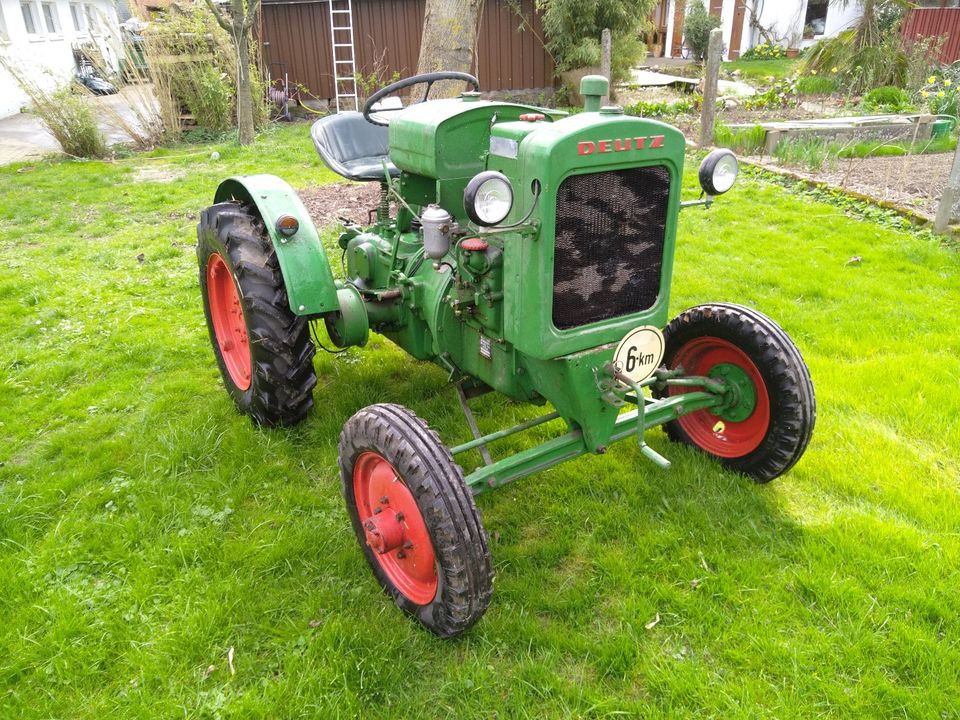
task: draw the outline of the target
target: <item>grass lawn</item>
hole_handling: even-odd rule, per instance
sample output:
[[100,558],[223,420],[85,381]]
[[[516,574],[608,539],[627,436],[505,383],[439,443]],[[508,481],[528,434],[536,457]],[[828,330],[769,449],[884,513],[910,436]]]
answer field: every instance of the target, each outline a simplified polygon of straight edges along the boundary
[[735,60],[722,63],[722,70],[729,74],[739,70],[741,79],[748,81],[758,81],[765,82],[769,77],[779,80],[787,77],[795,72],[799,64],[800,60],[796,58],[779,58],[766,60]]
[[[220,177],[257,171],[278,173],[300,188],[334,180],[313,155],[306,124],[275,129],[254,148],[182,149],[112,163],[55,162],[0,169],[0,657],[0,718],[471,717],[955,718],[960,702],[960,342],[959,255],[912,234],[881,227],[756,180],[745,180],[710,211],[686,210],[681,220],[673,310],[716,299],[750,304],[778,320],[797,341],[811,368],[820,412],[813,442],[795,470],[768,486],[756,486],[651,431],[650,443],[675,463],[666,473],[643,460],[633,441],[526,479],[478,500],[491,536],[497,575],[493,605],[475,629],[459,641],[439,641],[407,620],[379,590],[353,538],[339,492],[335,443],[342,423],[361,406],[382,400],[406,403],[454,443],[469,437],[444,371],[412,361],[385,340],[335,357],[319,353],[315,412],[294,431],[260,431],[236,413],[219,380],[202,317],[194,250],[196,219]],[[481,428],[487,432],[538,412],[487,396],[476,403]],[[695,172],[689,171],[686,195],[695,195]]]

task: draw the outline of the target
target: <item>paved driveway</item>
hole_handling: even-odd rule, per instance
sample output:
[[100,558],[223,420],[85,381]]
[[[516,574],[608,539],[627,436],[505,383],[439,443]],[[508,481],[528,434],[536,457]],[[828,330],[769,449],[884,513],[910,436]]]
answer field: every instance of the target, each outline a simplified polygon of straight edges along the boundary
[[[20,113],[15,115],[0,119],[0,165],[42,157],[47,154],[61,152],[58,144],[37,116],[27,113]],[[135,88],[125,87],[116,95],[91,98],[96,105],[107,105],[132,122],[132,117],[129,107],[128,95],[135,99],[144,91],[142,87]],[[108,144],[129,142],[130,138],[121,128],[117,127],[112,116],[108,112],[96,111],[101,128],[107,136]]]

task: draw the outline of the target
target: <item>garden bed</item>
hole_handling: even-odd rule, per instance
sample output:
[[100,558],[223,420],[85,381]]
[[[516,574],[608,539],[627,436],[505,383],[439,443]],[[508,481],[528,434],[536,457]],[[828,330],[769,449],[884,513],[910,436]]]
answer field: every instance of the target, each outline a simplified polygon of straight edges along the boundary
[[841,159],[833,166],[816,170],[779,164],[766,157],[755,156],[745,158],[746,161],[776,172],[786,171],[799,178],[836,187],[888,204],[898,206],[926,219],[934,216],[948,176],[953,158],[953,153]]

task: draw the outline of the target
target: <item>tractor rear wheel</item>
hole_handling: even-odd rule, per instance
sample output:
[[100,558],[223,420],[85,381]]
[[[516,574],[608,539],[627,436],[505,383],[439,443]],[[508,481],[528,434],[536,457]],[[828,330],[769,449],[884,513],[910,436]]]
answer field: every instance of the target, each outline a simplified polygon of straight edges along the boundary
[[483,615],[491,599],[493,574],[487,536],[470,490],[464,482],[462,471],[435,432],[407,408],[392,404],[375,404],[362,409],[346,422],[340,437],[339,458],[343,494],[356,536],[378,581],[399,607],[438,636],[451,637],[468,630]]
[[290,426],[303,419],[312,406],[312,390],[317,380],[312,361],[315,352],[306,320],[293,314],[289,307],[284,283],[274,249],[261,220],[256,214],[236,202],[224,202],[204,209],[198,227],[198,245],[199,279],[207,324],[214,351],[226,388],[240,411],[264,426]]
[[[784,474],[800,459],[808,444],[815,424],[816,407],[813,387],[808,369],[796,345],[776,323],[756,310],[730,303],[712,303],[688,309],[672,320],[664,331],[666,345],[664,363],[670,370],[681,366],[686,374],[712,377],[734,386],[733,402],[719,409],[695,411],[666,424],[666,431],[671,440],[693,446],[713,456],[726,466],[764,483]],[[674,395],[700,389],[672,385],[665,394]]]

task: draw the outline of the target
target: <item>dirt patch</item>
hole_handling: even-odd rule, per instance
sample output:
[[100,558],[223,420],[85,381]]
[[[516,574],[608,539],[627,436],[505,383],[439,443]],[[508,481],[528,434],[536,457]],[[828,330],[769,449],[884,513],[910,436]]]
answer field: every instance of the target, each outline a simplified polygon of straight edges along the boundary
[[186,172],[183,170],[153,166],[155,167],[145,167],[138,169],[134,177],[134,182],[146,182],[169,183],[186,177]]
[[934,216],[948,177],[954,153],[939,153],[935,154],[857,159],[840,159],[835,166],[816,171],[771,163],[769,158],[747,158],[752,162],[765,166],[787,169],[800,177],[853,191],[883,201],[892,202],[926,216]]
[[380,183],[358,183],[348,182],[324,185],[299,191],[299,195],[317,228],[324,228],[338,223],[342,217],[363,225],[369,224],[369,211],[375,209],[379,203]]

